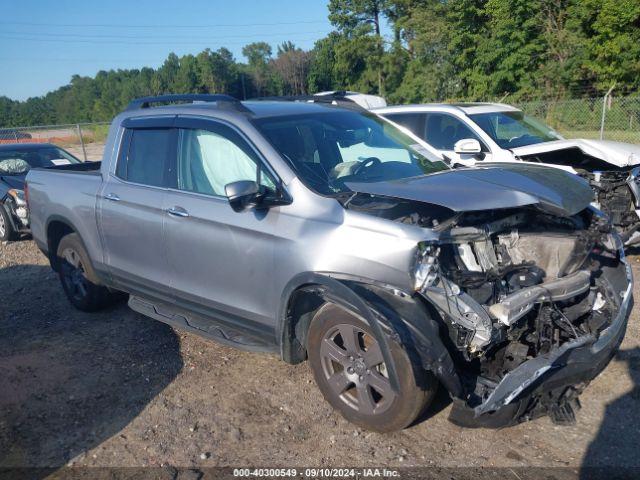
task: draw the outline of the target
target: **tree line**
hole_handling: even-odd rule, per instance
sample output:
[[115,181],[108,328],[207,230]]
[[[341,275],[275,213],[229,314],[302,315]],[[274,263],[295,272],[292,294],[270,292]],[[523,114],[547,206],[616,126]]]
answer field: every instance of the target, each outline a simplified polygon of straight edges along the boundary
[[[226,93],[243,99],[261,96],[304,94],[326,90],[346,89],[382,95],[393,103],[456,100],[489,100],[507,97],[511,102],[532,99],[552,100],[601,95],[614,84],[617,94],[635,93],[640,86],[640,0],[329,0],[329,19],[334,29],[307,51],[285,41],[274,51],[267,42],[252,42],[241,49],[246,62],[238,62],[228,49],[205,50],[196,55],[178,56],[171,53],[159,68],[100,71],[95,77],[73,76],[69,84],[45,95],[21,102],[0,96],[0,126],[84,122],[109,120],[134,97],[167,93]],[[392,35],[383,34],[388,27]]]

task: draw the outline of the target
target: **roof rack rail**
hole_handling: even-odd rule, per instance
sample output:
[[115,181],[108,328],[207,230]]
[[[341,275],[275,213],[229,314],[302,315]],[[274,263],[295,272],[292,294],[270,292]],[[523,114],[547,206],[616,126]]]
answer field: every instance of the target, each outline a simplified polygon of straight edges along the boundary
[[143,97],[132,100],[128,105],[126,110],[133,110],[150,108],[150,104],[155,103],[189,102],[194,103],[198,102],[215,103],[231,107],[239,111],[246,112],[251,112],[237,98],[224,94],[168,94],[166,95]]
[[344,91],[335,91],[320,94],[300,95],[270,96],[258,97],[250,99],[256,101],[285,101],[317,103],[333,104],[337,104],[340,102],[344,102],[343,106],[353,108],[359,110],[367,110],[348,96],[348,92]]

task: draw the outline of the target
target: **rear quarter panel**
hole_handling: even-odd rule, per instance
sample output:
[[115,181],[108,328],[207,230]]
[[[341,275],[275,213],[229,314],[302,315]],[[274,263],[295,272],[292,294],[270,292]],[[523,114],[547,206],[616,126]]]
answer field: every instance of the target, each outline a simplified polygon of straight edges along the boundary
[[97,220],[98,196],[101,192],[103,180],[107,178],[112,168],[111,164],[116,155],[122,131],[120,127],[124,115],[120,114],[112,122],[107,139],[99,172],[83,173],[36,169],[28,173],[30,216],[32,235],[37,244],[42,250],[47,251],[47,228],[51,221],[62,220],[69,224],[81,237],[92,261],[94,267],[99,268],[104,265],[104,255]]
[[102,183],[102,177],[100,173],[80,173],[40,170],[36,169],[29,172],[27,179],[29,190],[29,203],[32,235],[38,246],[47,252],[47,229],[51,221],[60,220],[66,223],[79,234],[95,266],[100,266],[103,262],[102,248],[96,222],[96,199]]

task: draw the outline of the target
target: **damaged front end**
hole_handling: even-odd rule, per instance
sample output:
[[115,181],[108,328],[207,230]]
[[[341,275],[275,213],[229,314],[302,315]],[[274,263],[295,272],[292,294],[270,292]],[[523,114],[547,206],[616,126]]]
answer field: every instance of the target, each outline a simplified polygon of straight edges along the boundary
[[581,176],[588,180],[595,193],[595,206],[600,209],[610,217],[611,221],[618,231],[625,246],[634,246],[640,244],[640,168],[636,168],[630,171],[625,170],[581,172]]
[[[7,211],[9,215],[10,221],[12,221],[14,230],[21,232],[27,232],[29,228],[29,216],[27,204],[23,190],[11,189],[7,192],[7,196],[4,202],[4,207]],[[0,209],[2,206],[0,203]]]
[[450,349],[463,385],[464,394],[455,400],[451,420],[465,426],[502,426],[547,414],[558,423],[574,422],[573,409],[582,390],[607,364],[623,337],[632,300],[630,268],[625,259],[621,240],[608,221],[591,208],[569,217],[551,215],[533,207],[480,212],[460,213],[437,226],[439,241],[420,244],[414,273],[415,291],[436,310],[446,326]]
[[[569,166],[575,170],[576,174],[588,182],[594,194],[594,200],[593,205],[608,215],[619,234],[625,247],[632,246],[640,244],[640,167],[632,167],[637,164],[637,154],[631,154],[619,164],[596,157],[597,149],[592,151],[593,155],[586,154],[583,148],[589,149],[589,145],[585,145],[582,140],[582,148],[575,147],[558,149],[532,154],[518,154],[518,158],[524,161]],[[620,152],[619,156],[624,157]]]

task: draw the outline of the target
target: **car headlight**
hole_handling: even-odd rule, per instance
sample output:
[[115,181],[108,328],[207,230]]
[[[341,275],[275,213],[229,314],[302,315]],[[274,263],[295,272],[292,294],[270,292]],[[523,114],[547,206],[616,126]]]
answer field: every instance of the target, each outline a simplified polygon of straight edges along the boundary
[[425,242],[420,242],[418,246],[415,263],[413,271],[414,289],[416,291],[422,291],[434,284],[438,277],[438,271],[439,267],[437,258],[440,250],[437,245]]
[[16,189],[11,189],[8,191],[8,195],[12,197],[15,201],[17,206],[26,206],[26,203],[24,195],[24,191]]

